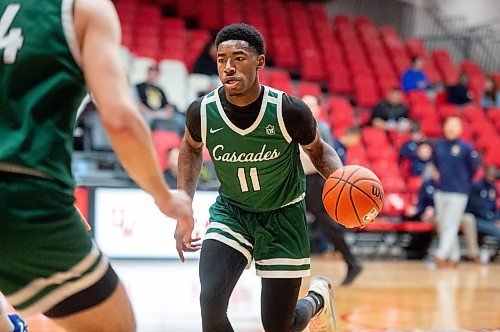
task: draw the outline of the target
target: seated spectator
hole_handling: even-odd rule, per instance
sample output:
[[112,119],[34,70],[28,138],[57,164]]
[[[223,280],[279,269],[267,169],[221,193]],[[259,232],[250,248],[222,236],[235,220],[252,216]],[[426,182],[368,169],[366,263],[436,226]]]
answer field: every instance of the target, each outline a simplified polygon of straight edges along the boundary
[[489,235],[495,237],[500,241],[500,220],[497,219],[497,214],[496,203],[498,195],[495,184],[497,170],[495,166],[489,166],[485,168],[485,174],[483,179],[478,181],[473,184],[469,197],[466,213],[470,218],[471,214],[475,220],[477,231],[485,235]]
[[350,127],[335,141],[333,146],[340,158],[343,164],[347,159],[347,150],[351,147],[358,145],[361,140],[361,131],[359,127]]
[[419,143],[415,154],[409,158],[410,162],[410,176],[422,176],[426,168],[426,167],[432,156],[432,147],[427,141]]
[[168,130],[177,132],[179,135],[183,135],[184,129],[185,119],[183,115],[177,111],[174,105],[169,104],[166,94],[157,84],[159,70],[157,65],[152,65],[148,70],[147,80],[145,82],[141,83],[136,86],[139,99],[139,110],[143,113],[153,130]]
[[415,56],[412,60],[412,66],[403,73],[401,81],[401,85],[403,89],[403,91],[407,93],[411,91],[417,90],[426,91],[431,87],[427,78],[423,71],[424,61],[423,57],[419,56]]
[[164,172],[164,176],[165,180],[170,188],[177,188],[178,168],[178,162],[180,149],[178,147],[174,147],[169,149],[166,153],[167,164],[167,168]]
[[420,129],[419,125],[415,123],[411,128],[411,138],[402,145],[400,151],[400,157],[410,159],[416,156],[416,152],[419,145],[420,144],[426,141],[426,137]]
[[165,93],[157,84],[159,73],[159,69],[157,65],[153,65],[148,68],[147,79],[145,82],[136,85],[138,95],[139,99],[139,110],[153,117],[157,116],[159,114],[155,112],[157,112],[167,107],[172,107],[174,106],[169,104]]
[[385,99],[378,103],[373,110],[371,122],[372,126],[376,127],[383,130],[391,130],[396,129],[400,131],[407,131],[409,128],[408,109],[402,102],[402,91],[398,88],[393,88],[388,93]]
[[472,99],[472,92],[468,88],[468,75],[464,72],[462,72],[456,85],[450,86],[447,87],[447,102],[451,104],[464,105],[470,103]]
[[217,55],[217,49],[214,42],[210,41],[205,45],[204,49],[201,54],[196,61],[194,65],[193,73],[203,74],[209,76],[218,76],[217,65],[216,61]]
[[490,76],[486,78],[485,85],[485,89],[484,94],[482,100],[482,107],[486,109],[486,108],[495,107],[500,107],[500,90],[496,83],[496,81]]
[[418,195],[418,201],[413,219],[420,220],[427,222],[434,222],[434,201],[433,196],[435,192],[437,184],[437,174],[438,173],[434,172],[431,177],[424,181],[423,181],[420,189]]

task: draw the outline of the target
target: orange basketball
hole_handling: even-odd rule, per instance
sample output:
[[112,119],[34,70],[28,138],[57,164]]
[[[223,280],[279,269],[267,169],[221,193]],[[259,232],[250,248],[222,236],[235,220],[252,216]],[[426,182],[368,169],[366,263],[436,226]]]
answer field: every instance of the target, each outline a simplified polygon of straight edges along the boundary
[[364,167],[356,165],[348,165],[334,172],[327,180],[324,187],[322,196],[325,208],[329,215],[337,222],[348,228],[363,227],[367,224],[374,222],[376,217],[382,208],[384,197],[384,193],[382,185],[378,177],[370,170]]

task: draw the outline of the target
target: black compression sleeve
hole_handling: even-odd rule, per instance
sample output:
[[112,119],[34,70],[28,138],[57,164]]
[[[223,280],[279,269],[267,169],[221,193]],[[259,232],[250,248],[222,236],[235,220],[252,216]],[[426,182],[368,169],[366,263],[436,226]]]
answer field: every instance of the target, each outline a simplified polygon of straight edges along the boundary
[[201,104],[203,97],[201,97],[192,102],[188,108],[186,112],[186,126],[193,140],[197,142],[202,142],[201,131],[201,121],[200,114]]
[[287,130],[292,139],[302,145],[307,145],[313,142],[316,136],[317,125],[310,109],[304,102],[296,97],[290,96],[284,94],[282,102],[283,119]]

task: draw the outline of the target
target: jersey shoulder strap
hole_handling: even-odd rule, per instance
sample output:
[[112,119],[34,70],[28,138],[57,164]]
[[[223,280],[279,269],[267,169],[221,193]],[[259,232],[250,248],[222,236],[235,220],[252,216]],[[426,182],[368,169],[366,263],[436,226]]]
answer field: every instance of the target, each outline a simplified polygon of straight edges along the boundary
[[267,100],[277,104],[277,117],[280,130],[283,136],[288,143],[291,143],[292,139],[287,130],[284,122],[283,115],[282,103],[283,97],[285,94],[284,92],[270,87],[267,87]]

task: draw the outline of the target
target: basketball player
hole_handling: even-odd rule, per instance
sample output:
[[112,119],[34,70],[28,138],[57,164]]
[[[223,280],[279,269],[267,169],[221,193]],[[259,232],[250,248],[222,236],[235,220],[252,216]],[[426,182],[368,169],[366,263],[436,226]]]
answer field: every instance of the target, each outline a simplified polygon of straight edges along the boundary
[[[0,0],[0,194],[0,290],[23,317],[42,312],[68,331],[135,331],[134,315],[124,288],[106,258],[92,241],[73,203],[74,184],[70,167],[74,125],[77,107],[86,93],[85,82],[93,95],[101,113],[101,118],[117,154],[125,168],[143,189],[153,196],[160,210],[178,220],[176,237],[179,250],[184,239],[185,249],[189,250],[193,222],[190,196],[183,192],[171,193],[165,183],[156,159],[149,130],[132,102],[126,77],[119,59],[120,32],[119,21],[111,2],[106,0],[48,0],[30,1]],[[3,310],[0,316],[0,331],[23,331],[26,327],[16,315],[9,319]]]
[[310,274],[309,244],[306,223],[304,198],[305,178],[299,155],[300,143],[322,176],[326,177],[343,165],[335,151],[321,139],[311,112],[300,99],[288,96],[282,92],[259,84],[258,73],[265,66],[264,41],[258,30],[244,24],[235,24],[221,29],[216,38],[218,73],[223,86],[192,103],[187,111],[187,130],[181,146],[178,185],[193,197],[202,162],[202,146],[208,148],[221,184],[219,196],[210,210],[210,224],[204,240],[200,258],[201,308],[203,331],[218,332],[233,331],[226,313],[230,296],[243,271],[254,258],[257,275],[262,277],[261,309],[263,327],[267,331],[302,331],[311,319],[311,331],[333,331],[334,321],[332,285],[325,277],[314,277],[310,283],[308,296],[297,301],[302,278]]

